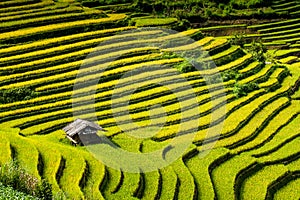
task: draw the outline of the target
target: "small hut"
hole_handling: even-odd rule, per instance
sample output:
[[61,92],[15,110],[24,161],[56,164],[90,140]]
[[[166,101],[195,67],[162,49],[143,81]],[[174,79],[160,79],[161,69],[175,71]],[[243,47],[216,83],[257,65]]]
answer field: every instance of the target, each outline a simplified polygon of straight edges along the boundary
[[97,124],[96,123],[85,120],[80,119],[76,119],[76,120],[65,127],[63,129],[66,134],[66,138],[68,138],[72,143],[72,144],[76,146],[78,144],[82,145],[85,144],[95,144],[100,142],[100,138],[97,134],[98,131],[105,131],[102,127]]

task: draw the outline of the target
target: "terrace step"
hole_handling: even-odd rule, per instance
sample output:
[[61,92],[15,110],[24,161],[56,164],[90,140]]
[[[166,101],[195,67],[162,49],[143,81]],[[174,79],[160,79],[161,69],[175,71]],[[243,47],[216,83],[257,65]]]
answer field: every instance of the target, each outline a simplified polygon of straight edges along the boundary
[[270,165],[272,166],[267,166],[258,171],[252,175],[245,179],[241,193],[241,198],[244,199],[265,199],[268,192],[268,186],[270,185],[280,177],[287,173],[288,172],[287,168],[283,165]]
[[238,175],[241,171],[251,167],[252,165],[256,163],[255,159],[249,156],[245,155],[236,155],[231,158],[220,161],[219,161],[217,166],[213,168],[211,173],[212,179],[214,186],[215,191],[218,199],[222,200],[223,199],[235,199],[236,197],[236,187],[240,187],[240,185],[235,185],[241,183],[237,183],[237,179]]
[[168,166],[164,168],[160,170],[159,170],[161,174],[162,178],[162,184],[161,188],[162,188],[160,196],[161,199],[172,199],[176,198],[177,192],[178,194],[178,189],[179,181],[177,176],[174,170],[171,166]]
[[6,44],[9,43],[18,43],[26,41],[32,41],[34,37],[36,41],[37,38],[44,38],[44,37],[48,38],[52,37],[65,36],[75,31],[84,32],[88,27],[93,28],[93,26],[98,26],[98,27],[102,26],[102,28],[106,27],[109,23],[113,28],[112,24],[124,19],[127,16],[124,14],[112,14],[105,18],[95,19],[89,19],[69,22],[63,23],[54,24],[43,26],[35,27],[28,29],[22,29],[14,31],[2,33],[0,35],[1,42]]
[[85,160],[86,165],[85,166],[84,173],[83,173],[79,183],[80,188],[83,193],[85,198],[98,199],[104,200],[104,198],[100,192],[99,189],[100,183],[103,179],[105,175],[103,174],[105,173],[104,166],[99,163],[101,162],[94,162],[98,160],[95,160],[94,158],[90,158]]
[[215,141],[215,137],[219,138],[220,134],[219,132],[214,131],[214,129],[221,131],[223,129],[219,129],[225,124],[223,124],[224,118],[228,117],[229,115],[237,110],[242,107],[248,104],[259,97],[265,93],[263,90],[257,90],[259,91],[255,91],[244,97],[239,98],[234,101],[230,101],[228,104],[221,106],[214,110],[216,112],[214,113],[219,113],[218,119],[214,119],[212,122],[211,115],[204,116],[200,121],[203,125],[202,129],[198,131],[194,138],[194,139],[193,143],[197,145],[202,145],[203,140],[207,140],[206,143],[216,142]]
[[72,44],[77,42],[81,42],[86,40],[97,39],[97,38],[111,36],[121,31],[126,31],[134,29],[135,27],[130,26],[128,27],[123,27],[113,28],[102,30],[91,31],[82,33],[74,33],[67,36],[63,36],[52,38],[46,39],[42,39],[38,41],[31,42],[27,44],[18,44],[20,45],[0,49],[0,54],[3,58],[12,56],[16,56],[21,55],[35,51],[45,50],[62,45]]
[[[9,162],[9,161],[13,159],[13,156],[11,150],[10,142],[8,138],[6,136],[8,130],[3,130],[5,129],[0,128],[0,147],[1,151],[0,158],[0,165],[2,165]],[[17,130],[12,129],[9,131],[16,131],[17,133]]]
[[[68,5],[63,3],[59,4],[58,4],[46,6],[39,8],[38,7],[33,9],[27,10],[14,11],[5,13],[0,13],[0,17],[2,18],[6,18],[18,16],[29,15],[36,13],[42,12],[49,11],[53,9],[62,9],[68,7]],[[49,2],[51,2],[50,0]]]
[[101,192],[102,192],[104,197],[107,198],[111,195],[117,191],[118,191],[121,186],[123,182],[124,176],[123,172],[122,172],[118,170],[114,170],[116,169],[106,167],[106,177],[107,181],[103,187],[101,188]]
[[260,29],[257,31],[261,34],[269,33],[280,32],[293,29],[296,29],[300,27],[300,23],[292,23],[294,24],[280,26],[269,28],[264,29]]
[[288,57],[280,59],[279,62],[283,63],[284,64],[292,64],[300,61],[298,57],[296,56],[288,56]]
[[231,151],[234,153],[240,154],[241,152],[254,150],[255,153],[255,149],[264,148],[270,144],[273,143],[273,137],[275,143],[277,136],[279,133],[278,138],[283,137],[284,132],[290,132],[288,133],[293,134],[293,132],[291,128],[290,129],[287,127],[295,125],[294,120],[297,120],[296,119],[300,112],[299,105],[293,101],[292,101],[290,106],[289,106],[275,116],[264,129],[259,132],[254,139],[255,140],[250,141],[242,146],[238,147]]
[[118,191],[109,196],[109,199],[117,199],[115,198],[122,199],[138,199],[140,198],[139,189],[141,186],[141,174],[124,172],[124,176],[122,184],[119,189]]
[[253,154],[253,156],[257,157],[259,162],[271,164],[276,163],[282,163],[287,164],[294,160],[295,158],[299,158],[299,151],[296,147],[299,145],[300,141],[300,137],[299,135],[295,135],[297,136],[288,139],[272,149],[266,152],[263,152],[259,154]]
[[247,27],[251,29],[253,28],[257,30],[263,29],[274,28],[275,28],[282,25],[292,25],[292,24],[300,22],[300,18],[295,18],[297,19],[291,19],[282,21],[267,23],[256,25],[249,26]]
[[283,7],[284,8],[288,6],[295,5],[296,5],[296,1],[289,1],[283,0],[281,1],[277,1],[273,2],[273,3],[272,7],[275,8],[277,8],[278,9]]
[[52,186],[53,191],[56,192],[60,192],[61,190],[56,178],[56,176],[58,169],[59,169],[62,157],[61,153],[46,142],[44,142],[33,140],[34,145],[35,145],[39,152],[42,158],[43,162],[42,166],[43,172],[42,177],[47,179]]
[[172,166],[174,170],[177,175],[179,183],[178,189],[178,193],[176,196],[177,199],[183,199],[192,200],[196,198],[198,196],[195,196],[197,190],[196,187],[193,176],[192,177],[191,173],[182,160],[176,160],[172,165]]
[[[206,153],[205,151],[198,154],[185,162],[188,168],[193,176],[196,186],[198,195],[198,199],[214,199],[216,198],[214,190],[214,187],[212,183],[211,177],[209,173],[209,168],[214,161],[228,153],[228,150],[223,148],[215,148],[210,150],[209,149]],[[198,149],[201,150],[201,148]]]
[[14,1],[8,1],[0,2],[0,8],[9,8],[18,6],[22,6],[30,4],[38,3],[41,1],[39,0],[28,0],[24,1],[16,0]]
[[299,157],[300,154],[297,155],[299,156],[297,156],[287,164],[286,165],[291,172],[295,172],[298,173],[300,169],[300,157],[299,159],[300,155]]
[[296,124],[300,122],[300,117],[297,113],[297,115],[286,122],[280,129],[271,136],[263,146],[261,146],[258,148],[251,150],[251,154],[254,155],[260,156],[268,154],[268,153],[273,151],[280,147],[282,143],[285,143],[291,140],[296,137],[300,133],[298,133],[297,129],[294,128]]
[[36,3],[30,4],[27,3],[29,2],[19,1],[6,1],[8,2],[19,3],[21,2],[25,5],[14,6],[2,8],[0,8],[0,13],[8,13],[18,11],[33,10],[31,9],[44,8],[46,6],[52,5],[55,3],[52,1],[44,1]]
[[21,166],[31,174],[38,178],[39,179],[41,178],[38,169],[38,163],[39,153],[37,149],[33,144],[31,140],[27,138],[25,138],[19,135],[19,132],[7,132],[6,135],[10,143],[11,149],[12,152],[13,150],[13,158],[17,160],[20,165]]
[[282,110],[290,104],[289,99],[285,97],[282,97],[268,104],[251,118],[247,124],[246,124],[241,128],[235,131],[235,133],[230,136],[220,140],[219,139],[216,145],[215,144],[216,147],[220,146],[224,146],[231,149],[236,147],[247,143],[252,140],[252,138],[256,135],[258,131],[262,130],[276,114],[280,113]]
[[[292,180],[285,185],[280,188],[274,195],[274,199],[277,200],[285,199],[286,200],[293,200],[299,198],[300,193],[299,192],[300,179],[299,176],[295,178],[297,179]],[[297,188],[296,190],[294,189]],[[287,195],[288,194],[290,195]]]
[[66,13],[70,13],[82,12],[83,10],[82,8],[73,6],[74,7],[69,7],[65,6],[65,7],[58,6],[54,6],[52,7],[46,7],[42,9],[38,10],[34,10],[30,13],[21,14],[15,13],[15,15],[11,16],[6,16],[0,15],[0,22],[6,22],[19,20],[23,20],[32,18],[49,16],[53,15],[57,15]]
[[[62,191],[66,192],[68,198],[79,199],[84,197],[84,195],[79,185],[80,185],[80,181],[83,175],[86,165],[85,161],[82,155],[75,153],[76,151],[70,148],[61,147],[59,150],[62,154],[64,161],[64,165],[61,172],[58,183]],[[74,157],[74,154],[76,154],[76,157]]]
[[274,9],[276,13],[277,12],[285,12],[283,11],[288,12],[292,14],[294,13],[294,12],[299,10],[299,4],[298,6],[296,2],[292,2],[295,4],[291,4],[287,6],[286,6],[283,8],[276,8]]
[[160,172],[158,171],[155,171],[151,172],[143,173],[145,182],[143,183],[144,185],[144,190],[142,195],[142,199],[148,200],[157,199],[160,197],[162,188],[162,176]]

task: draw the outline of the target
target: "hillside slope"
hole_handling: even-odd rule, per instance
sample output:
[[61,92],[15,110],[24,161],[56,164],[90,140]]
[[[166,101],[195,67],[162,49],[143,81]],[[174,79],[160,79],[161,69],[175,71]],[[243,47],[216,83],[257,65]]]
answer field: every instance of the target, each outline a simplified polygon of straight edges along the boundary
[[[98,9],[83,7],[74,1],[66,2],[47,0],[8,1],[0,2],[0,19],[1,23],[0,44],[0,90],[3,94],[16,95],[17,101],[11,102],[8,97],[0,106],[0,165],[14,159],[38,178],[46,178],[52,185],[54,193],[63,192],[68,199],[274,199],[299,199],[300,158],[299,143],[300,102],[299,97],[300,63],[298,58],[297,37],[291,36],[292,43],[284,50],[277,50],[274,54],[274,62],[268,64],[257,61],[250,53],[238,46],[232,45],[226,37],[201,37],[200,29],[192,29],[178,33],[174,32],[167,34],[161,29],[140,29],[136,26],[128,26],[128,13],[106,13]],[[171,165],[149,172],[131,173],[107,166],[85,148],[80,146],[74,147],[66,139],[62,128],[78,118],[93,120],[96,115],[98,124],[106,129],[105,136],[120,148],[138,154],[144,154],[161,149],[170,149],[174,144],[179,146],[187,140],[192,140],[187,149]],[[200,71],[191,69],[184,53],[188,54],[199,51],[199,46],[203,52],[207,52],[217,68],[207,67]],[[297,32],[297,24],[284,23],[274,23],[256,26],[260,34],[271,34],[261,39],[267,42],[272,37],[283,31]],[[25,88],[31,92],[27,97],[19,95],[18,91]],[[95,103],[91,109],[90,99],[95,99]],[[277,39],[286,44],[288,35],[284,35],[286,40]],[[278,0],[277,9],[284,9],[285,5],[281,7]],[[196,61],[203,62],[203,58],[196,57]],[[90,54],[97,48],[99,54]],[[149,44],[162,44],[158,46],[146,46]],[[185,41],[186,37],[197,39]],[[86,73],[85,76],[78,76],[78,73]]]

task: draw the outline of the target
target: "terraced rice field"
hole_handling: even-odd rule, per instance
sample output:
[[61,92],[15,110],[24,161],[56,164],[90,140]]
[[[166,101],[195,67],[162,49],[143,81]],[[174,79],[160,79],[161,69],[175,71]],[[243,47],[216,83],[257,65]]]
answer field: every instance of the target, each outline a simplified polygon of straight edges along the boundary
[[[200,30],[193,29],[180,33],[166,35],[163,31],[156,29],[138,31],[138,27],[126,25],[126,13],[107,14],[99,10],[83,7],[72,1],[67,3],[48,0],[33,0],[19,1],[1,1],[0,8],[1,31],[0,36],[0,90],[29,86],[40,94],[36,98],[0,105],[0,165],[14,158],[32,174],[39,178],[46,178],[52,185],[54,193],[62,192],[69,199],[247,199],[299,199],[300,161],[299,141],[300,131],[300,94],[299,86],[300,74],[298,21],[298,2],[277,1],[274,7],[280,11],[287,10],[294,13],[296,19],[248,27],[257,30],[265,42],[288,44],[289,48],[284,50],[273,50],[274,62],[270,64],[260,63],[254,59],[252,55],[238,46],[231,45],[226,38],[207,37],[188,43],[180,39],[184,36],[193,38]],[[189,137],[191,143],[181,156],[169,165],[150,172],[131,173],[107,166],[97,159],[83,147],[75,147],[66,142],[62,128],[75,120],[74,111],[81,119],[98,119],[97,123],[107,130],[104,134],[122,149],[139,154],[144,154],[167,147],[175,137],[178,145]],[[180,73],[174,67],[182,66],[185,61],[183,57],[171,55],[172,52],[192,52],[200,46],[211,55],[217,69],[211,68]],[[239,98],[235,94],[236,84],[244,85],[257,83],[258,88]],[[238,74],[240,78],[207,83],[210,77],[216,78],[217,72],[223,75],[233,71]],[[96,47],[102,54],[87,57]],[[143,45],[156,42],[163,43],[160,47]],[[90,98],[95,98],[94,110],[90,110]],[[130,96],[121,96],[133,89],[137,90]],[[139,72],[134,76],[123,76],[135,70]],[[149,137],[147,128],[157,133]],[[89,61],[93,63],[96,58],[99,65],[88,65]],[[88,76],[77,77],[85,70]],[[111,38],[120,42],[108,43]],[[185,82],[180,82],[178,77],[184,77]],[[164,81],[168,83],[168,87],[163,86]],[[137,138],[127,134],[136,134]],[[85,64],[87,68],[79,68]],[[139,127],[138,132],[133,127]],[[80,83],[80,87],[73,86]],[[173,93],[170,88],[178,92]],[[186,84],[190,86],[187,91]],[[179,129],[181,134],[177,135]]]

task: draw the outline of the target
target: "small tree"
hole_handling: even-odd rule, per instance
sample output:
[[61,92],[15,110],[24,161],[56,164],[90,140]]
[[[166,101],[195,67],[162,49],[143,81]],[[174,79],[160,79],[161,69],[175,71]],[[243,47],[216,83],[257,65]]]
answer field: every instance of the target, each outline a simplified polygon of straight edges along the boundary
[[244,96],[245,96],[249,93],[255,90],[259,89],[259,87],[257,83],[253,83],[251,82],[247,84],[238,84],[240,83],[235,84],[233,92],[234,92],[234,93],[237,98]]
[[267,49],[260,40],[259,42],[252,41],[250,48],[248,50],[253,56],[253,58],[260,62],[261,62],[265,63],[266,59],[264,55],[267,51]]
[[233,45],[237,45],[241,47],[245,47],[243,46],[247,43],[246,39],[243,34],[237,34],[235,35],[234,36],[234,37],[230,39],[230,43]]

